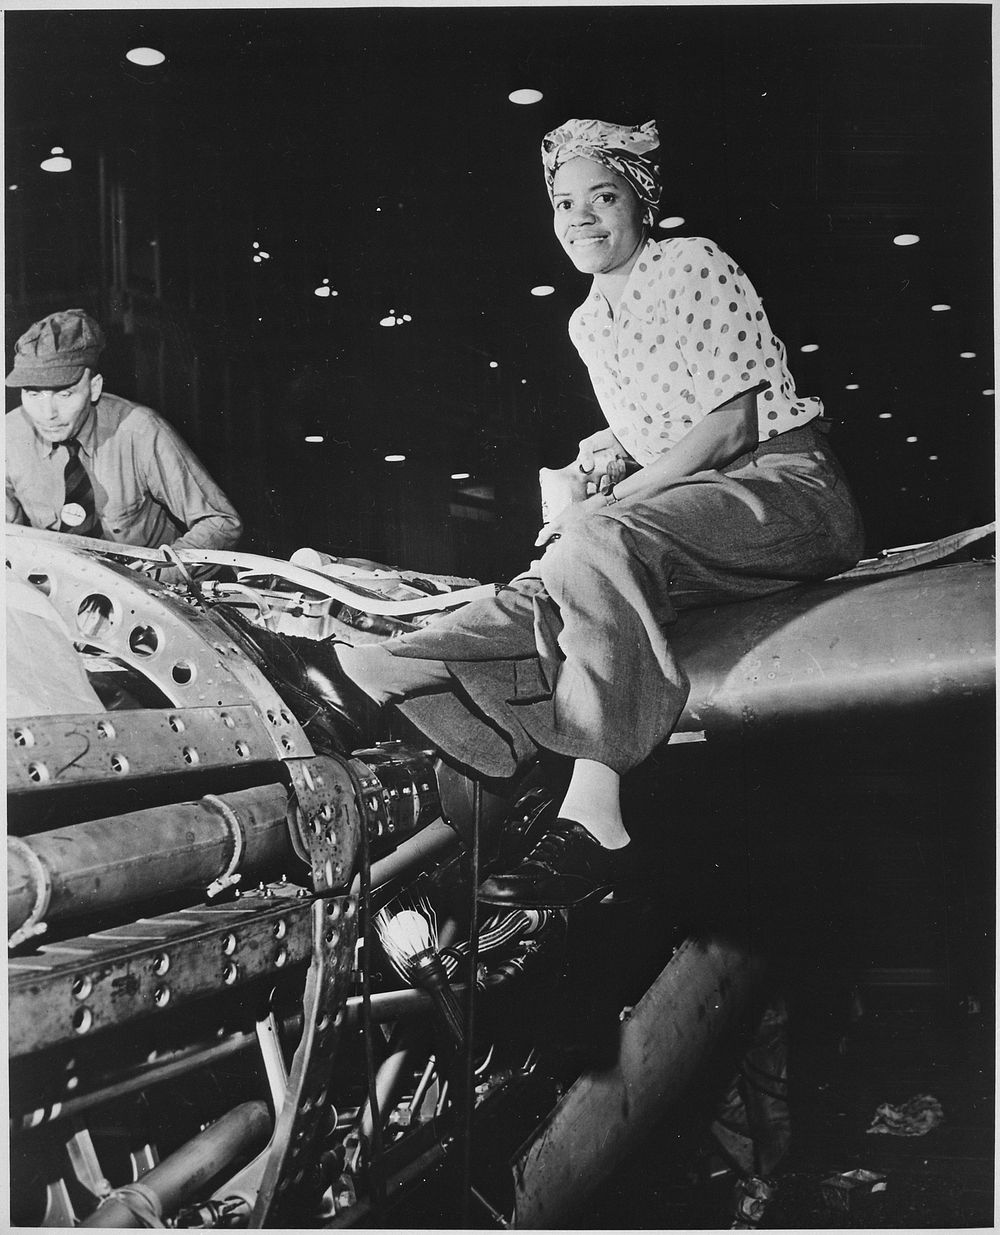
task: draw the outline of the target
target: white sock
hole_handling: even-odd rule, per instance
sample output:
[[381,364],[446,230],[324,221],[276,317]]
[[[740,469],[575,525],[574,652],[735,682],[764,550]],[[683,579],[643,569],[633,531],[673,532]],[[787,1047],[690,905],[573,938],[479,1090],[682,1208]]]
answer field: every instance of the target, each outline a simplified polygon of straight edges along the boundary
[[575,763],[569,786],[558,813],[560,817],[579,823],[589,831],[602,846],[612,849],[624,847],[630,839],[622,821],[620,798],[620,775],[605,765],[590,760],[578,759]]

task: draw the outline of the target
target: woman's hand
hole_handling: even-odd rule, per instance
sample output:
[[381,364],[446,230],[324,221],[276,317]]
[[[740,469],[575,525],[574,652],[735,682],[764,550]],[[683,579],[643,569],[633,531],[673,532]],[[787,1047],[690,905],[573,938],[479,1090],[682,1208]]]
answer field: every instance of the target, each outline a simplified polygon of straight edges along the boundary
[[566,506],[553,520],[542,527],[535,541],[535,547],[541,547],[558,538],[596,511],[604,508],[609,503],[603,494],[595,494],[585,499]]
[[578,455],[574,462],[581,472],[588,477],[588,484],[593,486],[595,493],[605,493],[627,474],[628,453],[615,436],[610,428],[605,428],[581,440],[578,445]]

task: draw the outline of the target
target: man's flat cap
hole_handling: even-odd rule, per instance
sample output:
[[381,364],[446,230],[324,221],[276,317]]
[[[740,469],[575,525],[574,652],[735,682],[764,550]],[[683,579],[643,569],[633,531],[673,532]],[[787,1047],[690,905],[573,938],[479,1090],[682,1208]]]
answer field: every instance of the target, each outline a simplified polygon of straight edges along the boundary
[[52,388],[74,385],[87,369],[95,370],[105,343],[105,336],[98,322],[82,309],[69,309],[54,313],[33,324],[16,342],[13,368],[6,378],[6,386]]

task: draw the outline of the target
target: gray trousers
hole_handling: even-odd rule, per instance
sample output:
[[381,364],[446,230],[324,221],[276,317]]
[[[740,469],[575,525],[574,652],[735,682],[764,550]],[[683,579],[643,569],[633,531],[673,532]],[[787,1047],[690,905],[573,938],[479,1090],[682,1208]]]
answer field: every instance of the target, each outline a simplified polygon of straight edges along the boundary
[[542,749],[628,772],[669,735],[685,704],[689,683],[671,648],[670,627],[681,609],[763,596],[852,567],[862,553],[863,535],[859,513],[836,459],[812,424],[767,441],[722,469],[697,472],[652,498],[626,498],[596,513],[545,549],[542,558],[493,597],[472,603],[416,631],[360,652],[383,693],[402,700],[401,709],[439,749],[485,776],[509,777]]

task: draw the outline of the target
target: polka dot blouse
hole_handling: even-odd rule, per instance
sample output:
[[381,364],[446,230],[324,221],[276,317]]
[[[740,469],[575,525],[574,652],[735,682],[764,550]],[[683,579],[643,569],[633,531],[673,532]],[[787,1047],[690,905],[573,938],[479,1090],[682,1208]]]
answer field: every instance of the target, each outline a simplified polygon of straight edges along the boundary
[[745,391],[757,389],[760,441],[800,426],[822,414],[820,399],[797,397],[782,342],[772,333],[759,296],[741,268],[710,240],[696,237],[647,242],[631,272],[621,300],[613,314],[597,287],[571,317],[568,333],[588,368],[597,398],[616,437],[639,464],[648,464],[680,441],[690,429],[713,410]]

